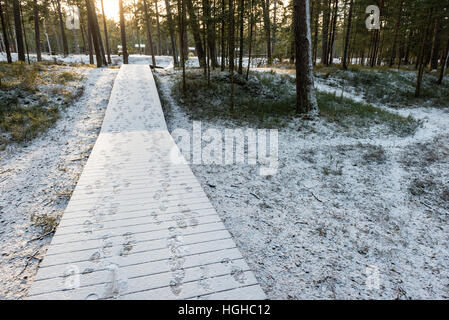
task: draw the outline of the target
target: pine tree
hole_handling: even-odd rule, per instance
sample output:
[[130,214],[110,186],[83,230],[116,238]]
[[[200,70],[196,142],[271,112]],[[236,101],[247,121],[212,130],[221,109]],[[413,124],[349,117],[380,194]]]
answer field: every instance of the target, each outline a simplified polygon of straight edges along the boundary
[[233,1],[235,0],[229,0],[229,9],[228,18],[229,20],[228,25],[229,47],[229,65],[230,83],[231,87],[230,100],[230,111],[233,112],[234,110],[234,50],[235,52],[234,43],[234,6]]
[[353,9],[354,1],[350,0],[349,11],[347,19],[347,25],[345,41],[344,48],[344,53],[342,61],[343,67],[346,70],[348,66],[348,52],[350,39],[352,22]]
[[124,15],[123,0],[119,0],[119,9],[120,21],[121,41],[122,45],[123,61],[124,64],[128,64],[128,54],[126,41],[126,37],[125,22]]
[[185,0],[186,2],[187,11],[189,15],[189,23],[191,31],[192,34],[194,39],[196,52],[199,60],[200,67],[204,68],[206,64],[205,52],[204,51],[201,36],[200,28],[193,4],[192,0]]
[[59,22],[61,35],[63,48],[63,52],[66,57],[69,53],[68,44],[66,35],[65,31],[64,22],[62,14],[61,5],[60,0],[56,0],[56,5]]
[[245,4],[244,0],[240,0],[239,3],[239,29],[240,27],[239,34],[239,58],[238,73],[241,74],[243,73],[243,56],[244,36],[244,4]]
[[312,45],[310,27],[310,5],[309,0],[293,0],[294,13],[294,17],[293,21],[296,47],[296,90],[297,94],[296,109],[296,113],[305,113],[317,109],[317,102],[315,94],[313,75],[312,56]]
[[147,1],[145,0],[143,0],[144,7],[144,11],[147,29],[148,44],[150,55],[152,56],[152,60],[153,66],[156,66],[156,61],[154,52],[152,36],[151,29],[151,24],[149,16],[148,9]]
[[111,59],[110,48],[109,43],[107,26],[106,22],[106,18],[104,8],[103,0],[101,0],[101,5],[103,20],[103,25],[105,40],[107,57],[108,61],[108,65],[112,63]]
[[25,52],[23,39],[22,26],[20,10],[20,5],[18,0],[13,0],[13,9],[14,21],[16,38],[18,55],[18,60],[23,61],[25,61]]
[[165,0],[167,21],[169,30],[171,46],[172,47],[172,51],[174,66],[178,66],[179,65],[178,60],[178,53],[176,47],[176,40],[174,31],[174,27],[171,9],[170,2],[170,0]]
[[3,39],[7,56],[7,61],[8,63],[12,63],[11,50],[10,52],[9,36],[8,36],[6,24],[4,16],[3,11],[2,1],[0,0],[0,17],[3,35]]
[[269,12],[269,0],[261,0],[262,7],[263,11],[263,18],[265,34],[266,45],[266,49],[267,61],[268,65],[271,65],[272,63],[271,41],[271,30]]
[[33,0],[33,12],[34,18],[35,38],[35,47],[36,51],[37,61],[41,61],[42,59],[41,51],[40,38],[39,16],[39,12],[37,0]]

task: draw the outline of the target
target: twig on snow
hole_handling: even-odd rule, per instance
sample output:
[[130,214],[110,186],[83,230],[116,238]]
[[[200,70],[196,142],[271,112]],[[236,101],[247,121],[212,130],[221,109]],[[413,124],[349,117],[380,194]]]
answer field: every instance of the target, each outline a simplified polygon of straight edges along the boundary
[[29,241],[29,242],[38,240],[42,240],[42,239],[55,232],[55,228],[52,228],[50,231],[44,234],[30,240]]
[[32,259],[36,257],[35,256],[39,253],[39,249],[35,251],[32,255],[28,257],[25,265],[21,271],[18,275],[19,276],[25,271],[29,264]]
[[322,203],[324,202],[318,198],[317,197],[312,191],[311,193],[316,200]]
[[252,192],[249,193],[255,197],[260,200],[260,197],[256,194]]

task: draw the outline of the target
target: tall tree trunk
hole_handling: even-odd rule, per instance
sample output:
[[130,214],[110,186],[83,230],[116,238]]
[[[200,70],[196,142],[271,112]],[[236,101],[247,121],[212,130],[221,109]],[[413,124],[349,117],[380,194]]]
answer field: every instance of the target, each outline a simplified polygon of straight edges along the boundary
[[298,113],[303,113],[318,109],[317,108],[317,102],[315,94],[313,75],[312,56],[312,46],[310,26],[310,7],[309,0],[293,0],[294,16],[294,28],[296,48],[296,88],[297,92],[296,111]]
[[86,46],[85,33],[83,25],[83,21],[80,7],[78,7],[80,14],[80,31],[82,39],[83,44],[83,48],[82,52],[85,53],[86,51]]
[[291,29],[293,29],[293,33],[291,37],[290,46],[290,58],[289,60],[290,64],[294,64],[295,62],[295,54],[296,46],[295,41],[294,28]]
[[221,29],[221,71],[224,71],[225,67],[225,51],[226,53],[225,44],[225,20],[226,22],[225,15],[225,11],[226,7],[225,0],[222,0],[222,10]]
[[33,3],[34,24],[35,30],[35,45],[36,49],[37,61],[41,61],[42,59],[41,53],[40,36],[39,17],[39,12],[38,7],[37,0],[34,0]]
[[205,59],[205,55],[201,39],[201,34],[199,25],[193,4],[192,0],[185,0],[186,2],[187,9],[189,16],[189,22],[192,33],[194,39],[196,51],[198,56],[200,67],[204,68],[206,63]]
[[404,64],[406,65],[410,64],[410,55],[411,45],[413,37],[413,32],[414,31],[410,30],[408,36],[408,38],[405,52],[404,59]]
[[80,48],[77,32],[75,29],[72,29],[73,38],[73,42],[74,50],[73,50],[76,54],[80,54]]
[[[89,27],[89,20],[87,11],[86,9],[87,25],[87,33],[85,41],[87,41],[87,46],[89,58],[89,62],[90,64],[94,64],[93,52],[93,48],[91,31]],[[83,16],[83,15],[80,16],[81,30],[83,34],[84,25]]]
[[[375,65],[377,60],[377,57],[379,46],[380,35],[381,29],[376,29],[374,32],[373,48],[372,49],[370,64],[370,65],[372,69]],[[384,0],[380,0],[380,4],[379,8],[381,14],[382,13],[384,4]]]
[[274,0],[273,11],[272,33],[271,50],[272,55],[275,54],[275,47],[277,39],[276,37],[277,29],[277,6],[278,0]]
[[160,27],[160,23],[158,7],[158,1],[156,0],[154,0],[155,9],[157,26],[157,34],[158,38],[157,45],[157,53],[158,55],[162,55],[161,37]]
[[100,46],[101,53],[104,65],[108,65],[108,61],[106,56],[106,52],[103,43],[100,28],[97,16],[95,3],[93,1],[92,3],[92,7],[95,25],[95,26],[97,33],[98,39]]
[[7,31],[5,20],[3,13],[3,8],[0,0],[0,16],[2,28],[3,35],[5,47],[6,54],[7,56],[7,61],[8,63],[12,63],[12,59],[11,54],[9,41]]
[[47,31],[45,19],[44,18],[43,23],[44,31],[47,43],[49,54],[51,55],[53,54],[51,45],[48,33]]
[[[357,38],[358,28],[357,23],[353,23],[354,27],[354,32],[351,31],[352,36],[350,40],[349,46],[349,50],[350,54],[349,54],[347,63],[350,64],[352,64],[355,56],[357,53],[355,46],[355,45]],[[356,60],[358,59],[356,58],[355,58]],[[354,9],[353,10],[354,12]]]
[[188,38],[187,27],[187,23],[188,19],[187,18],[187,14],[186,3],[184,2],[183,7],[183,11],[182,13],[184,18],[183,22],[184,20],[183,27],[184,25],[183,40],[184,59],[187,60],[188,60],[188,52],[189,54],[188,45]]
[[377,57],[378,46],[379,38],[379,30],[374,30],[373,40],[372,45],[370,59],[370,66],[372,69],[375,65]]
[[25,61],[25,52],[23,38],[22,24],[21,20],[20,7],[19,0],[13,0],[13,9],[14,21],[16,37],[17,44],[18,60],[23,61]]
[[93,22],[93,26],[95,30],[95,35],[96,35],[99,46],[100,53],[103,65],[107,65],[108,64],[102,39],[99,24],[97,17],[96,8],[94,1],[95,0],[90,0],[90,6],[92,14]]
[[329,42],[329,57],[328,62],[331,66],[333,64],[334,44],[335,40],[336,28],[338,13],[338,0],[335,0],[334,4],[334,8],[332,16],[332,28],[330,37]]
[[314,12],[314,30],[313,49],[313,65],[316,65],[317,54],[318,48],[318,35],[319,21],[319,17],[321,0],[313,2],[317,5],[316,6]]
[[429,70],[434,70],[438,68],[438,62],[440,54],[440,47],[441,29],[442,31],[441,24],[441,16],[438,16],[435,20],[435,26],[432,44],[431,56],[430,57]]
[[[88,48],[89,58],[90,64],[94,64],[95,63],[93,53],[93,45],[92,38],[91,29],[88,24],[87,31],[88,29],[87,35],[88,39]],[[89,25],[89,22],[88,23]]]
[[111,59],[110,48],[109,43],[107,26],[106,22],[106,18],[104,9],[103,0],[101,0],[101,4],[103,20],[104,32],[106,48],[108,63],[109,64],[113,63],[112,62]]
[[185,65],[185,61],[184,38],[185,20],[184,22],[185,16],[185,0],[178,0],[177,4],[178,6],[178,11],[179,33],[180,53],[180,57],[182,69],[182,83],[183,95],[185,95],[186,91],[186,86]]
[[322,48],[321,59],[321,63],[325,65],[328,65],[328,49],[329,27],[330,22],[331,4],[331,0],[324,0],[323,13],[322,35]]
[[421,93],[422,80],[424,71],[425,48],[428,40],[428,35],[430,27],[429,26],[431,23],[432,10],[430,8],[429,11],[427,22],[428,21],[426,30],[423,32],[419,56],[417,60],[418,73],[415,93],[415,97],[419,97]]
[[[377,56],[377,65],[380,66],[381,66],[383,59],[383,52],[385,36],[385,33],[380,33],[380,43],[379,50]],[[381,25],[382,27],[382,24]]]
[[[63,50],[61,45],[61,41],[62,41],[56,27],[59,23],[59,20],[57,16],[58,15],[54,16],[53,17],[53,22],[55,23],[50,23],[51,28],[56,40],[57,48],[58,49],[57,52],[59,53],[63,53]],[[54,5],[55,11],[57,11],[55,3]]]
[[156,66],[156,61],[154,52],[153,48],[153,44],[151,30],[151,25],[148,10],[147,1],[145,0],[143,0],[144,7],[145,17],[147,28],[148,44],[151,57],[152,55],[152,60],[153,66]]
[[92,40],[93,46],[95,50],[97,67],[101,67],[103,64],[103,58],[101,54],[100,44],[98,40],[97,29],[96,31],[94,17],[93,18],[94,13],[93,12],[91,0],[86,0],[87,16],[88,23],[88,27],[90,31],[90,35]]
[[141,43],[139,33],[138,16],[138,5],[136,1],[137,0],[134,0],[134,14],[133,16],[135,24],[136,36],[138,48],[139,55],[141,55],[142,54],[141,49]]
[[5,46],[3,39],[3,35],[4,34],[0,33],[0,51],[4,52],[3,51],[7,52],[6,51]]
[[125,21],[124,17],[123,0],[119,0],[119,9],[120,21],[121,41],[122,45],[123,61],[124,64],[128,64],[128,53],[127,49],[126,36]]
[[390,57],[389,67],[391,68],[393,65],[396,58],[396,53],[397,53],[396,49],[397,45],[397,40],[400,27],[401,23],[402,12],[404,1],[402,0],[400,0],[400,4],[398,12],[396,24],[394,34],[393,44],[391,58]]
[[[207,56],[208,58],[207,51],[208,53],[207,38],[207,24],[205,20],[204,11],[204,6],[203,9],[203,13],[202,20],[200,17],[200,24],[202,25],[200,30],[202,31],[202,42],[204,45],[203,50],[204,48],[205,58],[205,62],[203,68],[206,79],[208,78],[208,69],[207,65],[208,63]],[[197,8],[198,12],[198,16],[200,16],[200,9],[199,7]],[[208,84],[209,86],[209,81]]]
[[26,30],[24,22],[23,13],[21,6],[20,7],[20,12],[22,24],[24,39],[25,47],[26,51],[27,59],[28,64],[30,64],[30,60],[29,51],[28,43],[26,34]]
[[448,64],[449,56],[449,37],[448,39],[447,45],[445,51],[445,52],[441,60],[441,64],[439,78],[437,83],[440,85],[442,84],[446,68]]
[[203,8],[203,16],[205,17],[207,29],[207,44],[210,60],[211,58],[211,63],[213,68],[217,67],[218,65],[216,58],[215,34],[215,32],[214,25],[212,20],[211,13],[210,0],[202,0]]
[[13,52],[17,52],[17,45],[13,31],[13,27],[11,25],[10,21],[11,21],[9,13],[8,8],[5,3],[4,16],[6,25],[6,29],[8,33],[9,39],[11,39],[11,41],[10,45],[12,46],[12,50]]
[[218,3],[217,5],[218,0],[213,0],[211,15],[212,15],[212,26],[214,38],[215,55],[211,58],[213,59],[217,62],[216,63],[215,67],[213,67],[214,70],[219,66],[218,61],[218,51],[219,51],[217,43],[217,11]]
[[249,33],[249,39],[248,58],[248,62],[246,76],[246,80],[248,80],[249,75],[249,71],[250,67],[251,59],[253,36],[254,15],[253,10],[253,4],[254,0],[250,0],[250,14]]
[[63,52],[65,57],[66,56],[69,54],[68,45],[67,39],[65,31],[63,18],[62,13],[60,0],[56,0],[57,10],[58,17],[59,19],[60,29],[63,47]]
[[204,15],[204,7],[203,9],[203,22],[202,20],[203,36],[204,49],[206,56],[205,67],[204,67],[206,79],[207,79],[207,85],[210,86],[210,70],[209,65],[210,63],[209,58],[208,37],[207,37],[209,29],[208,31],[208,29],[207,22]]
[[171,45],[172,49],[173,61],[175,67],[179,66],[178,59],[178,53],[176,47],[176,41],[174,27],[173,19],[170,4],[170,0],[165,0],[166,7],[167,21],[169,29]]
[[271,41],[271,30],[269,12],[269,0],[261,0],[263,13],[263,17],[265,33],[266,41],[266,45],[267,61],[268,65],[271,65],[272,63]]
[[229,31],[228,29],[229,35],[229,62],[230,82],[231,86],[230,103],[230,111],[233,112],[234,110],[234,49],[234,10],[233,1],[235,0],[229,0]]
[[240,26],[239,24],[240,29],[239,40],[239,58],[238,73],[241,74],[243,73],[243,56],[244,38],[243,40],[244,32],[244,0],[240,0],[239,3],[239,18]]
[[347,26],[345,42],[344,48],[343,63],[343,67],[346,71],[347,70],[348,64],[347,65],[348,59],[348,49],[350,40],[351,30],[352,19],[353,9],[353,0],[350,0],[349,13],[348,12],[347,22]]

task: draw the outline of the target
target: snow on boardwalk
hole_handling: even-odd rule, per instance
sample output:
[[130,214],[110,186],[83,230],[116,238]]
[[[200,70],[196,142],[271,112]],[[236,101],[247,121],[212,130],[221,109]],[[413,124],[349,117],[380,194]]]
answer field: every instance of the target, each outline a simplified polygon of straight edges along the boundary
[[187,164],[170,161],[172,155],[179,152],[167,129],[154,80],[149,67],[142,65],[124,65],[117,76],[100,134],[39,270],[29,294],[29,299],[265,299],[264,294],[228,232]]

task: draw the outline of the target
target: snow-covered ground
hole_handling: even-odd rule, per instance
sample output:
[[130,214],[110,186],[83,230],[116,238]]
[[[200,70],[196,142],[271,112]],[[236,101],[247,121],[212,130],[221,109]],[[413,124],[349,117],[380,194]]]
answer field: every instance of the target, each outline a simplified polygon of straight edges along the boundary
[[[269,298],[276,299],[307,298],[400,298],[449,298],[449,229],[448,225],[449,207],[449,134],[447,109],[413,108],[394,111],[423,121],[423,125],[414,136],[405,138],[369,135],[363,138],[352,137],[329,129],[321,120],[305,122],[295,120],[279,131],[279,168],[276,175],[265,177],[259,176],[257,167],[246,165],[223,166],[211,165],[192,165],[192,168]],[[30,218],[33,213],[54,216],[62,213],[96,139],[103,117],[114,78],[118,70],[104,68],[86,70],[85,92],[79,101],[63,111],[56,125],[26,146],[13,146],[0,153],[0,298],[20,298],[25,295],[52,236],[43,236]],[[192,124],[187,114],[169,97],[173,76],[171,70],[156,70],[164,96],[172,106],[166,116],[169,129],[184,128],[191,130]],[[57,58],[68,63],[88,63],[88,57],[83,54]],[[202,122],[203,132],[208,128],[232,128],[232,123]],[[151,64],[151,56],[131,55],[130,63]],[[171,57],[157,57],[157,65],[170,68],[173,64]],[[362,101],[355,88],[345,88],[345,96]],[[339,90],[317,81],[317,87],[323,91]],[[122,59],[113,55],[113,63],[118,66]],[[191,58],[188,65],[197,66],[197,59]],[[43,56],[49,61],[55,57]],[[376,289],[377,270],[379,285]]]
[[[56,55],[42,54],[42,59],[46,61],[55,61],[55,60],[67,63],[85,64],[89,64],[89,56],[85,54],[74,54],[66,56],[60,55]],[[143,55],[133,54],[129,56],[129,64],[152,64],[152,57],[149,55]],[[170,56],[155,56],[157,66],[165,68],[173,68],[173,58]],[[259,66],[260,67],[266,65],[266,59],[262,58],[251,58],[251,68]],[[186,62],[186,67],[199,67],[199,62],[197,57],[190,57]],[[111,55],[112,65],[121,65],[123,56]],[[5,52],[0,52],[0,61],[5,61],[7,60]],[[242,65],[247,68],[248,62],[248,58],[244,56]],[[29,54],[30,61],[36,61],[36,54]],[[17,53],[12,53],[12,57],[13,61],[17,61],[18,56]],[[218,57],[218,64],[222,60]],[[238,62],[236,58],[236,66]],[[94,62],[96,59],[94,55]]]
[[55,125],[39,137],[25,145],[8,145],[6,150],[0,152],[0,299],[15,299],[24,297],[33,280],[40,259],[42,259],[51,240],[51,236],[45,235],[31,218],[38,215],[52,217],[57,217],[62,214],[96,140],[102,122],[117,69],[89,69],[82,70],[85,74],[83,96],[76,102],[60,112],[60,116]]
[[[265,177],[259,175],[257,167],[248,165],[191,165],[194,172],[270,299],[373,299],[418,299],[449,298],[449,229],[448,225],[449,207],[449,128],[443,124],[449,122],[448,109],[413,109],[398,111],[424,121],[423,125],[413,137],[373,136],[367,127],[365,138],[352,137],[342,132],[330,130],[323,120],[306,121],[296,120],[279,131],[279,168],[276,175]],[[173,71],[156,70],[162,94],[169,105],[166,114],[169,131],[182,128],[192,131],[192,123],[189,117],[170,95],[173,82]],[[212,127],[221,131],[236,126],[226,121],[212,122],[202,121],[202,132]],[[318,83],[318,88],[325,89],[325,85]],[[354,93],[354,99],[363,100]]]
[[[89,56],[84,54],[74,54],[66,56],[60,55],[56,55],[42,54],[42,59],[45,61],[58,61],[66,63],[85,64],[89,64]],[[145,55],[129,55],[129,64],[151,64],[152,60],[151,56]],[[172,61],[172,57],[166,56],[156,56],[156,62],[158,66],[168,67],[173,65]],[[122,62],[122,56],[115,55],[111,55],[112,65],[120,65]],[[6,56],[4,52],[0,52],[0,61],[7,61]],[[36,59],[36,54],[30,54],[30,61],[35,63]],[[17,61],[17,53],[12,53],[12,57],[13,61]],[[95,56],[94,59],[95,62]]]

